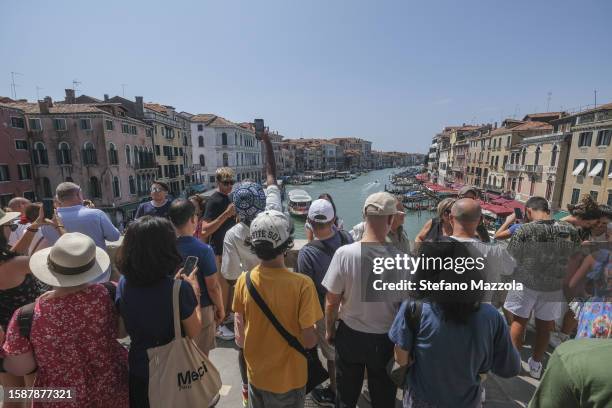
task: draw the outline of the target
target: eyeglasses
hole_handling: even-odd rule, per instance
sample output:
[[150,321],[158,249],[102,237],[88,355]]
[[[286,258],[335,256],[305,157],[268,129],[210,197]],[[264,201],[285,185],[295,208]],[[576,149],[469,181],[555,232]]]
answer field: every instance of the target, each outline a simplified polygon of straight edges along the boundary
[[234,185],[235,181],[233,180],[229,180],[231,181],[222,181],[221,183],[227,186],[227,185],[231,186]]
[[3,227],[8,228],[10,228],[11,232],[13,232],[17,230],[18,229],[18,225],[14,223],[9,223],[11,224],[7,224],[3,225]]
[[152,187],[151,190],[152,193],[156,193],[163,192],[166,191],[161,188],[157,187],[156,187]]

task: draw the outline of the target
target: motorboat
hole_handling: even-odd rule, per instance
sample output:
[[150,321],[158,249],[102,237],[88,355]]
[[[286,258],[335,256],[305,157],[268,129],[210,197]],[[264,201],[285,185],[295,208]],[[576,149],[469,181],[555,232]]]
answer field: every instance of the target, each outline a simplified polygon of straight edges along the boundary
[[299,189],[295,189],[288,192],[288,200],[289,198],[288,209],[290,214],[301,217],[305,217],[307,216],[312,199],[310,195],[306,191]]

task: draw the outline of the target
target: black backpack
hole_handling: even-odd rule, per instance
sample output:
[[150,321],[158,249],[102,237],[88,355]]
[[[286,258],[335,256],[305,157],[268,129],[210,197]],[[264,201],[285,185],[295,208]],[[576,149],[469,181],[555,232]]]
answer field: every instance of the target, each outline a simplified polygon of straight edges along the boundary
[[[20,307],[17,311],[18,314],[17,319],[18,326],[20,335],[26,339],[30,340],[30,336],[33,318],[35,303],[37,302],[33,302]],[[105,282],[101,284],[103,284],[107,291],[113,305],[115,304],[116,290],[116,286],[111,282]]]
[[[306,246],[310,246],[318,249],[323,252],[331,258],[332,258],[335,252],[329,245],[324,242],[320,240],[316,239],[306,244]],[[347,232],[343,231],[344,230],[339,230],[338,232],[340,236],[341,241],[340,246],[343,246],[349,243],[350,239]]]

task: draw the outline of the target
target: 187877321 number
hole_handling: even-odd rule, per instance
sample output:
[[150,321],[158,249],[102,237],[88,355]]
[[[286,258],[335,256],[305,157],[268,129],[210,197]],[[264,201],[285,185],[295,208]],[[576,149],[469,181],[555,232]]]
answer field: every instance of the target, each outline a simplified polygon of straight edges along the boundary
[[74,401],[76,396],[74,388],[39,388],[35,387],[29,388],[5,387],[4,388],[0,386],[0,402],[23,402],[27,401],[48,402],[53,402]]

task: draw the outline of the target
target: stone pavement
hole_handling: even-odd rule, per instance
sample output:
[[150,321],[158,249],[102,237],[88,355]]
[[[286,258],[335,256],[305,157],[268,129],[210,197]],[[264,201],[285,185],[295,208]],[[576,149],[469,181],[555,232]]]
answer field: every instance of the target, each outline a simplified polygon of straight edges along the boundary
[[[521,354],[522,360],[523,372],[517,377],[506,379],[489,374],[485,382],[486,396],[485,407],[496,408],[503,408],[526,407],[540,381],[531,378],[525,370],[528,370],[527,361],[531,350],[530,345],[533,340],[533,334],[530,330]],[[211,358],[213,362],[220,371],[223,384],[221,391],[222,396],[217,406],[219,408],[241,408],[241,380],[237,360],[238,354],[233,341],[217,341],[217,348],[211,352]],[[370,408],[371,406],[362,396],[357,408]],[[307,399],[306,408],[317,407],[311,400]],[[396,406],[401,408],[401,403],[398,399]]]

